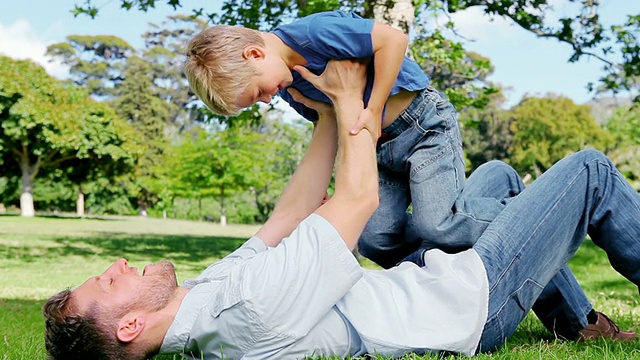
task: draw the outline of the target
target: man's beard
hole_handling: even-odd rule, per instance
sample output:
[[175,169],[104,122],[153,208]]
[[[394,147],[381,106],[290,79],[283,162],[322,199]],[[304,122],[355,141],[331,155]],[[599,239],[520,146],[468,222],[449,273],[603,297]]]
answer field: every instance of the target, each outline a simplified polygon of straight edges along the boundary
[[137,290],[135,295],[132,297],[131,310],[137,310],[141,309],[153,311],[158,311],[166,307],[173,297],[177,289],[177,280],[173,264],[167,261],[160,262],[161,270],[149,275],[144,275],[142,279],[146,279]]
[[142,276],[143,281],[138,285],[135,291],[130,294],[128,302],[124,305],[117,308],[105,308],[100,306],[97,301],[95,311],[107,322],[114,322],[132,311],[142,311],[155,312],[167,307],[177,290],[177,281],[173,264],[167,261],[159,262],[160,268],[153,273]]

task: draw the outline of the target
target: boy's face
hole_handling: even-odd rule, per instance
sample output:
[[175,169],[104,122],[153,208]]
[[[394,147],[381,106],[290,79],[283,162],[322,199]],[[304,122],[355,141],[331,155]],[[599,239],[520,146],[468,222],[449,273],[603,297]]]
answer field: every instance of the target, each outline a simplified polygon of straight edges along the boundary
[[251,80],[247,87],[237,98],[235,104],[239,107],[243,108],[248,107],[260,101],[268,104],[280,89],[284,89],[292,83],[293,79],[291,72],[283,60],[279,56],[269,55],[250,59],[248,66],[254,66],[256,73]]

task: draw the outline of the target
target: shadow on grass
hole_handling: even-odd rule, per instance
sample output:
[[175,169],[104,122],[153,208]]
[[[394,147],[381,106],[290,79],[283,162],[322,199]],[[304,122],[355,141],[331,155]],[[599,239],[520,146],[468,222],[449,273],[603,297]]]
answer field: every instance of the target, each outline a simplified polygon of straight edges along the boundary
[[18,213],[2,213],[1,215],[0,213],[0,217],[18,217],[21,215]]
[[142,255],[157,258],[165,258],[169,256],[174,261],[181,261],[196,262],[212,257],[221,258],[239,247],[246,239],[242,238],[207,236],[167,235],[138,235],[105,233],[104,236],[84,238],[66,237],[58,238],[54,240],[65,246],[58,248],[60,255],[74,255],[87,256],[96,254],[96,252],[110,254],[117,256],[137,256]]
[[206,259],[221,258],[236,249],[247,239],[245,238],[180,235],[139,235],[111,233],[104,233],[98,236],[88,237],[57,237],[52,240],[62,245],[60,246],[35,249],[31,247],[19,247],[0,244],[0,253],[7,258],[18,259],[25,262],[34,262],[44,258],[72,256],[90,257],[103,254],[107,256],[136,258],[140,256],[151,257],[157,259],[169,259],[173,261],[196,262]]
[[73,214],[39,214],[35,217],[39,218],[56,219],[62,219],[77,220],[84,219],[89,220],[112,221],[123,221],[123,219],[119,219],[114,217],[107,217],[96,215],[92,215],[80,216]]
[[[82,216],[72,213],[37,213],[35,217],[36,218],[61,219],[70,219],[74,220],[83,219],[93,220],[114,221],[122,221],[124,220],[113,216],[89,215]],[[18,212],[9,212],[5,213],[0,213],[0,218],[21,217],[21,214]]]

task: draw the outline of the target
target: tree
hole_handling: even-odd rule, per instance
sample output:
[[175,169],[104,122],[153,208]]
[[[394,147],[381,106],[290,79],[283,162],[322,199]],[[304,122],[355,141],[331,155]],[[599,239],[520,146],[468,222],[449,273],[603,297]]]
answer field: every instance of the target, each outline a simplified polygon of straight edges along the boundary
[[148,207],[152,205],[157,199],[157,195],[152,190],[155,177],[155,168],[161,163],[164,150],[168,141],[165,132],[166,122],[169,112],[173,110],[174,105],[162,100],[154,90],[153,81],[150,75],[151,67],[149,63],[137,57],[133,57],[128,60],[124,71],[125,79],[118,88],[117,98],[113,102],[113,107],[119,116],[129,122],[139,134],[144,150],[143,155],[138,159],[133,184],[136,190],[137,205],[141,215],[146,216]]
[[170,16],[159,25],[150,23],[150,30],[143,34],[145,45],[142,58],[150,64],[150,75],[153,80],[153,85],[159,97],[163,100],[174,105],[168,113],[167,123],[181,130],[188,126],[193,121],[200,121],[199,112],[192,110],[198,106],[195,94],[191,92],[181,67],[186,51],[186,47],[189,39],[207,27],[206,21],[183,15]]
[[[354,0],[343,1],[331,0],[297,0],[293,1],[247,0],[225,0],[220,14],[213,13],[208,14],[202,9],[193,9],[194,16],[207,17],[214,23],[236,24],[255,28],[270,29],[285,21],[319,11],[341,8],[356,11],[368,17],[377,17],[389,12],[392,22],[397,21],[404,27],[419,27],[435,15],[446,15],[476,7],[482,8],[486,14],[508,18],[525,31],[530,32],[541,38],[553,38],[572,47],[573,53],[569,61],[574,62],[584,57],[596,58],[603,63],[603,70],[599,86],[588,84],[595,91],[631,92],[636,94],[636,101],[640,101],[638,77],[640,76],[640,14],[629,14],[620,18],[617,24],[604,26],[598,12],[600,4],[600,0],[567,0],[563,1],[573,12],[554,21],[552,13],[554,1],[548,0],[419,0],[415,1],[401,0],[396,1]],[[137,8],[142,11],[147,11],[156,5],[156,0],[120,0],[123,9]],[[93,0],[86,0],[83,5],[75,5],[74,11],[75,15],[84,14],[94,17],[98,15],[98,7],[93,4]],[[176,9],[182,5],[180,0],[167,0],[166,3]],[[450,21],[444,26],[455,29],[455,25]],[[413,13],[418,14],[417,21],[412,18]]]
[[586,147],[592,147],[605,151],[612,145],[612,136],[598,125],[590,113],[590,107],[586,105],[577,105],[569,98],[553,95],[542,98],[526,97],[511,110],[510,128],[513,135],[513,140],[510,152],[510,162],[521,174],[530,173],[535,177],[539,176],[556,162],[570,154]]
[[263,223],[268,219],[289,179],[298,166],[304,155],[311,138],[312,125],[307,121],[301,120],[291,123],[285,122],[278,116],[274,116],[274,112],[265,113],[262,124],[253,130],[258,132],[264,141],[263,149],[261,149],[261,159],[255,163],[260,176],[256,178],[251,189],[257,211],[256,222]]
[[502,109],[502,105],[505,99],[501,92],[490,96],[491,101],[484,108],[470,108],[460,113],[460,121],[462,125],[462,129],[463,143],[468,164],[467,169],[469,173],[485,162],[495,159],[503,160],[509,158],[514,136],[510,129],[512,119],[508,110]]
[[70,67],[71,78],[76,85],[84,86],[91,94],[103,97],[112,95],[114,90],[123,80],[122,73],[125,61],[133,54],[134,50],[132,46],[120,38],[113,36],[98,35],[98,36],[72,35],[67,37],[67,41],[50,45],[47,49],[47,55],[59,60]]
[[42,169],[54,167],[63,167],[75,160],[108,157],[117,162],[121,160],[135,157],[135,147],[132,143],[132,133],[107,104],[95,102],[81,89],[68,84],[64,84],[48,75],[43,68],[30,61],[20,61],[0,56],[0,153],[4,154],[3,159],[10,159],[17,163],[22,181],[20,204],[22,216],[34,216],[33,195],[34,180]]
[[[226,226],[226,216],[225,199],[237,191],[250,189],[261,175],[258,170],[257,164],[264,159],[261,155],[265,146],[270,146],[259,135],[246,128],[236,127],[210,133],[203,130],[197,131],[195,138],[186,137],[181,145],[177,148],[174,156],[168,162],[170,176],[178,181],[173,182],[174,186],[174,193],[186,197],[198,199],[199,203],[204,197],[217,197],[221,207],[221,224]],[[201,210],[199,216],[202,220]]]
[[[142,147],[132,127],[122,121],[118,121],[111,124],[105,125],[114,127],[113,132],[104,132],[102,126],[89,126],[81,128],[78,140],[86,144],[94,143],[94,149],[81,157],[70,159],[61,170],[62,176],[76,186],[77,194],[76,211],[78,216],[85,216],[85,192],[83,188],[83,184],[101,179],[115,179],[121,175],[131,173],[134,169],[137,160],[142,154]],[[113,139],[114,135],[120,138],[131,139],[121,146],[113,146],[119,139]],[[104,118],[95,118],[90,120],[104,121]]]
[[636,190],[640,190],[640,108],[636,106],[622,106],[617,108],[613,115],[605,122],[604,127],[612,133],[616,142],[615,149],[608,154],[619,169],[632,184]]
[[410,47],[410,52],[413,58],[426,72],[435,88],[445,92],[447,97],[457,109],[474,108],[481,108],[489,103],[491,95],[498,91],[495,86],[487,81],[487,77],[493,73],[493,68],[489,59],[473,52],[466,52],[461,43],[445,39],[441,31],[437,30],[431,33],[422,31],[415,37]]
[[[438,76],[434,81],[439,88],[447,93],[454,105],[460,108],[468,106],[482,106],[488,101],[486,97],[495,91],[489,84],[481,80],[492,71],[489,60],[472,53],[468,54],[459,42],[445,41],[439,31],[431,34],[420,28],[419,36],[415,36],[412,54],[425,70],[429,73],[447,74],[452,76]],[[340,7],[340,3],[332,1],[298,2],[299,8],[289,9],[290,2],[266,2],[249,0],[249,1],[229,1],[223,6],[224,14],[208,14],[210,21],[266,30],[281,23],[283,19],[293,16],[303,16],[311,13]],[[358,6],[354,1],[351,5],[364,16],[372,17],[397,27],[408,33],[412,26],[414,18],[414,8],[410,0],[398,0],[390,2],[367,1]],[[190,107],[192,117],[230,123],[247,120],[254,124],[258,122],[258,117],[247,116],[255,113],[257,107],[243,114],[242,118],[238,117],[231,119],[197,111],[200,104],[192,103],[198,107]],[[145,38],[152,34],[159,34],[162,39],[179,38],[183,46],[173,46],[180,54],[184,53],[184,46],[193,33],[183,28],[178,31],[166,30],[167,23],[163,23],[164,27],[154,32],[146,33]],[[170,17],[171,22],[178,23],[184,22],[187,16]],[[165,57],[164,53],[175,55],[176,52],[161,48],[155,51]],[[147,5],[154,5],[150,2],[140,3],[141,9],[147,9]],[[200,17],[205,15],[201,10],[195,10],[194,14]],[[443,48],[435,49],[433,43],[444,44]],[[167,67],[160,67],[161,71]],[[199,23],[199,27],[205,23]],[[174,84],[180,84],[174,80]]]

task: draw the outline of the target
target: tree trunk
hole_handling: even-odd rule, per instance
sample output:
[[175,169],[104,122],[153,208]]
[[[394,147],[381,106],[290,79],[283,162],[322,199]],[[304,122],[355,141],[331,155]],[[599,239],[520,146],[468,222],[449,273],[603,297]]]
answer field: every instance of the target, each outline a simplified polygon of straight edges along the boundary
[[23,191],[20,198],[20,202],[21,216],[26,217],[33,217],[35,214],[32,192],[30,191]]
[[84,217],[85,213],[85,201],[84,203],[85,198],[84,194],[82,190],[81,184],[78,184],[78,190],[76,206],[77,215],[81,217]]
[[204,221],[203,220],[202,209],[202,196],[198,196],[198,217],[200,222]]
[[20,167],[22,171],[22,188],[20,202],[21,216],[26,217],[32,217],[35,215],[35,211],[32,192],[33,194],[34,178],[38,171],[39,164],[31,165],[27,153],[23,152],[20,159]]
[[176,219],[178,218],[177,211],[178,210],[177,207],[176,203],[175,198],[172,198],[172,206],[173,214],[173,218]]
[[143,217],[147,217],[147,202],[139,195],[138,199],[139,215]]
[[222,188],[221,191],[220,199],[221,209],[221,213],[220,222],[221,226],[226,226],[227,224],[226,210],[225,205],[225,201],[224,188]]
[[372,5],[374,18],[378,21],[386,23],[409,34],[409,31],[413,25],[415,14],[415,8],[413,5],[411,0],[395,0],[391,6],[388,6],[388,1],[376,1],[374,0]]

